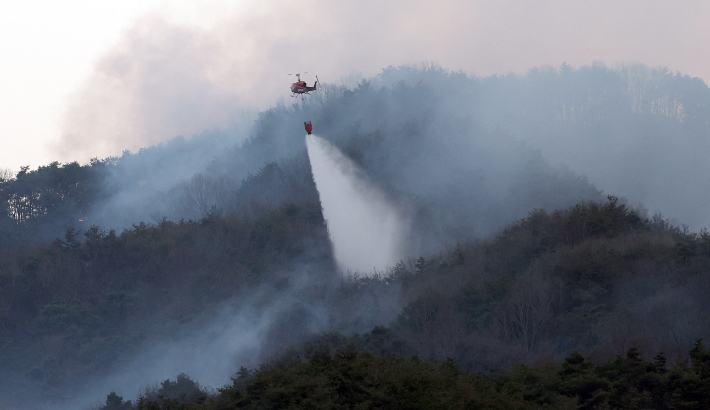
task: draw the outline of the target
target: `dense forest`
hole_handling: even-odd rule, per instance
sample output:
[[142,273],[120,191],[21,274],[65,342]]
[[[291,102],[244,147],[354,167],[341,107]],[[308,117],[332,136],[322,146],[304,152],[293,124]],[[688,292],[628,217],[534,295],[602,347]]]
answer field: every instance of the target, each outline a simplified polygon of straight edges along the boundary
[[422,360],[416,356],[405,358],[392,355],[375,355],[336,335],[325,335],[305,346],[300,352],[291,351],[279,360],[252,371],[242,367],[232,379],[232,383],[212,393],[182,373],[173,381],[168,379],[141,395],[135,403],[111,392],[99,410],[144,409],[281,409],[285,408],[338,409],[577,409],[613,408],[618,409],[705,409],[710,405],[708,390],[710,386],[710,350],[698,340],[689,352],[690,362],[669,367],[666,355],[658,354],[652,362],[642,359],[638,348],[633,348],[611,360],[595,365],[576,352],[572,352],[561,364],[545,363],[531,368],[520,363],[504,374],[474,374],[461,371],[453,360],[437,363]]
[[[710,337],[710,235],[701,227],[709,221],[706,151],[710,142],[710,90],[701,80],[641,66],[615,68],[593,65],[575,70],[568,67],[534,69],[525,76],[474,78],[433,66],[391,68],[351,89],[330,84],[304,104],[275,107],[260,114],[248,139],[239,141],[229,130],[210,132],[83,165],[57,163],[0,174],[0,401],[9,406],[67,408],[97,404],[104,408],[278,408],[285,402],[297,406],[372,407],[593,408],[597,406],[651,408],[706,408],[708,350],[698,339]],[[337,268],[302,136],[302,118],[312,119],[318,134],[336,144],[412,221],[409,257],[373,272],[343,273]]]

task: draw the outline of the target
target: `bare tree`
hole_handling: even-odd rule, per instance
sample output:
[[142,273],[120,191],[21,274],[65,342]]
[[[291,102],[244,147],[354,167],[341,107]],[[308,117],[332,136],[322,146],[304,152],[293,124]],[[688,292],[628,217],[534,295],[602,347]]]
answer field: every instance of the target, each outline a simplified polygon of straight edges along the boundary
[[460,349],[466,343],[466,334],[463,315],[452,300],[447,300],[434,292],[418,300],[405,309],[399,318],[402,330],[406,335],[407,340],[412,340],[417,353],[428,359],[443,360],[457,357]]
[[341,96],[347,89],[346,87],[329,83],[325,83],[321,84],[319,83],[317,92],[312,92],[307,101],[306,106],[316,109],[321,109],[335,98]]
[[9,168],[0,168],[0,183],[12,180],[15,176],[15,173]]
[[534,349],[547,331],[554,315],[554,304],[559,292],[549,279],[540,272],[536,272],[537,268],[533,267],[516,281],[507,297],[501,305],[499,313],[499,321],[504,338],[511,341],[517,341],[528,350]]
[[196,220],[204,217],[217,205],[219,182],[206,175],[200,174],[195,174],[190,181],[180,185],[181,194],[176,205],[177,211],[180,216],[186,218]]

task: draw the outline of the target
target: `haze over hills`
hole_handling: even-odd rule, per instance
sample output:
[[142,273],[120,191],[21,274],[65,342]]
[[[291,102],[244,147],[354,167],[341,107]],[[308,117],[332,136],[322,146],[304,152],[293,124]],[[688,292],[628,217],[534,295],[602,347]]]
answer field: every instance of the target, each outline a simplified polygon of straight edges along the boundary
[[[696,338],[706,336],[707,231],[699,231],[710,222],[710,165],[703,154],[710,151],[710,90],[701,80],[639,65],[612,68],[596,64],[575,70],[569,67],[532,69],[526,76],[471,77],[432,65],[392,67],[354,87],[326,84],[302,104],[278,105],[259,114],[247,138],[243,125],[208,132],[85,165],[57,163],[3,177],[0,187],[4,209],[0,214],[0,319],[1,394],[14,403],[48,402],[50,407],[85,405],[116,388],[129,398],[143,386],[184,372],[210,386],[220,386],[241,366],[252,367],[323,331],[381,336],[368,348],[438,360],[452,357],[467,371],[565,355],[576,349],[605,359],[635,344],[682,357]],[[353,178],[366,178],[408,222],[401,260],[351,278],[339,270],[328,234],[303,135],[305,119],[358,169]],[[524,323],[514,312],[527,300],[537,316]],[[689,228],[675,228],[668,218],[675,218]]]

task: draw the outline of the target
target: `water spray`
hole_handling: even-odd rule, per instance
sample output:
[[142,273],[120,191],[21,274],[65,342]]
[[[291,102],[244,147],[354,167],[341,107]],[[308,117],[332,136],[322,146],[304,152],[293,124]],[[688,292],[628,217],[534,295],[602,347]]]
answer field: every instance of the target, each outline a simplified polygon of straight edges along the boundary
[[306,142],[313,175],[319,195],[330,238],[332,242],[336,261],[342,270],[365,275],[393,266],[404,257],[403,243],[409,232],[409,224],[378,187],[369,180],[363,170],[325,139],[311,134],[312,127],[308,121],[305,125],[307,133]]

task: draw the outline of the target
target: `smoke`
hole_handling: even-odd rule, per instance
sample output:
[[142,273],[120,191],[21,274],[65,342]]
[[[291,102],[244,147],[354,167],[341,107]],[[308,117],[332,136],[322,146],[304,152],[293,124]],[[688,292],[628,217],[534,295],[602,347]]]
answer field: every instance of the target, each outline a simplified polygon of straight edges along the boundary
[[[707,3],[698,1],[684,7],[668,8],[664,2],[635,1],[621,6],[608,0],[599,4],[579,6],[547,1],[526,6],[511,0],[492,2],[455,0],[446,3],[421,1],[403,7],[393,0],[373,2],[345,1],[334,4],[320,0],[260,2],[245,0],[237,11],[223,13],[225,17],[208,26],[177,24],[155,15],[138,20],[117,44],[100,59],[84,85],[73,95],[66,111],[60,140],[52,146],[52,152],[63,160],[81,160],[118,154],[125,149],[134,150],[176,137],[231,124],[243,110],[261,110],[288,96],[289,73],[309,71],[306,80],[312,83],[314,74],[331,83],[357,72],[369,78],[385,67],[429,61],[479,76],[512,72],[522,73],[533,66],[566,62],[578,66],[593,60],[636,61],[668,65],[695,75],[707,75],[706,62],[697,41],[710,37],[702,16],[707,15]],[[658,30],[681,21],[682,30]],[[639,15],[640,6],[650,12]],[[663,49],[648,48],[649,43]]]
[[84,393],[62,405],[53,404],[51,408],[85,409],[104,398],[108,392],[115,391],[127,399],[136,399],[135,395],[150,384],[172,378],[181,373],[187,374],[194,380],[205,386],[218,387],[224,385],[240,366],[255,366],[263,338],[272,320],[270,316],[274,312],[257,312],[247,306],[239,311],[228,307],[210,323],[199,329],[193,329],[193,333],[173,336],[172,340],[163,340],[148,347],[123,365],[120,369],[110,372],[83,386]]
[[[97,408],[105,399],[109,392],[114,391],[128,400],[135,400],[140,393],[150,386],[183,373],[204,387],[217,388],[228,384],[231,378],[240,367],[254,368],[289,346],[296,345],[308,336],[324,331],[328,312],[322,304],[303,295],[312,280],[301,271],[291,273],[291,287],[279,290],[266,286],[214,310],[207,311],[194,320],[192,324],[180,325],[178,329],[150,341],[135,354],[109,369],[103,369],[97,374],[77,386],[65,400],[57,399],[42,402],[38,391],[15,397],[8,395],[7,399],[13,399],[18,402],[4,403],[12,408],[28,408],[64,410]],[[161,329],[175,326],[174,317],[156,317],[148,323],[139,323],[133,331],[160,334]]]
[[171,26],[159,20],[151,19],[138,23],[119,46],[100,61],[90,79],[72,98],[64,119],[62,138],[51,147],[63,159],[72,160],[119,155],[123,150],[136,150],[166,141],[179,135],[190,136],[207,129],[226,128],[248,123],[251,112],[245,96],[232,91],[223,80],[216,57],[219,53],[215,40],[199,29]]
[[312,170],[334,251],[334,257],[342,270],[366,273],[393,265],[404,256],[403,241],[409,231],[408,222],[389,202],[385,195],[372,184],[361,169],[334,146],[324,139],[313,135],[307,135],[306,142]]

